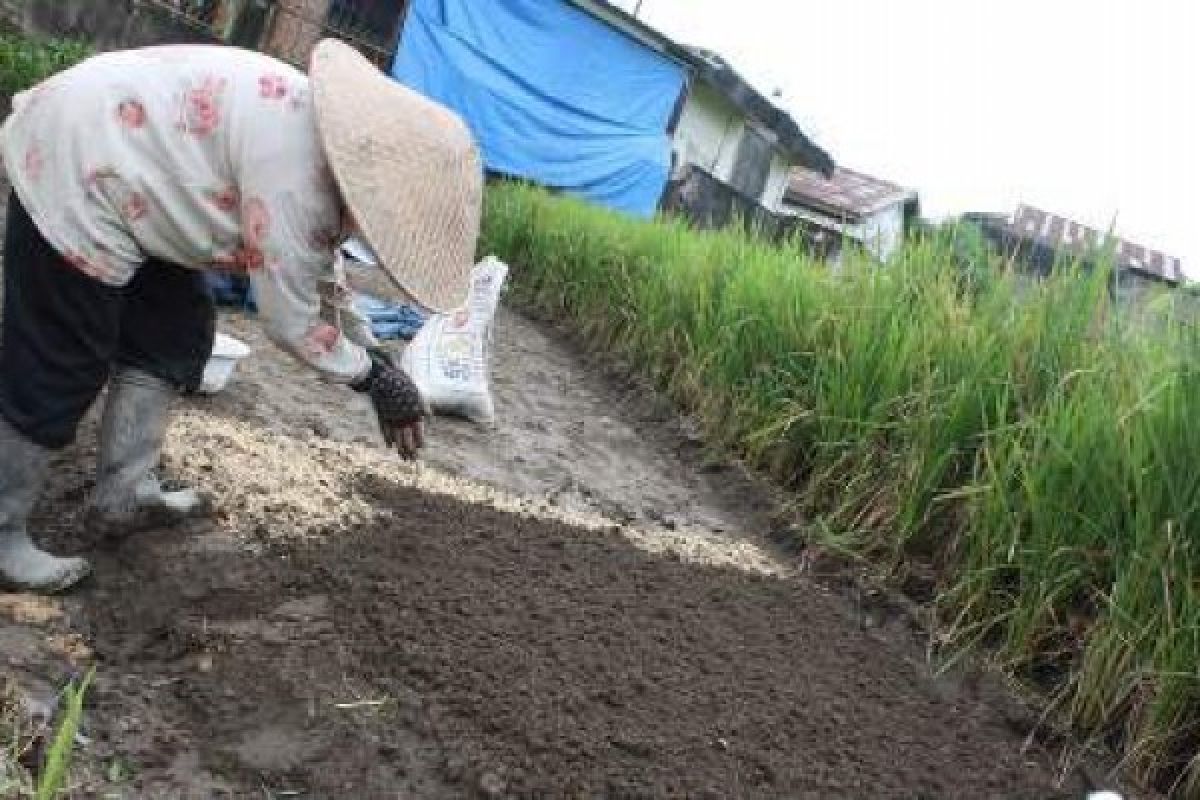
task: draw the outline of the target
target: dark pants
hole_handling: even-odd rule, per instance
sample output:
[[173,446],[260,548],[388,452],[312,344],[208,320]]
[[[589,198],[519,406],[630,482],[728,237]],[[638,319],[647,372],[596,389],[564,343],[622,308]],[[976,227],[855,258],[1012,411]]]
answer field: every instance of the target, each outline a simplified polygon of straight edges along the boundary
[[138,368],[188,392],[198,388],[214,341],[215,311],[202,273],[157,260],[146,261],[126,288],[109,287],[75,269],[45,240],[14,193],[9,198],[4,257],[4,307],[0,343],[0,413],[22,434],[45,448],[59,449],[73,442],[79,424],[107,381],[114,365]]

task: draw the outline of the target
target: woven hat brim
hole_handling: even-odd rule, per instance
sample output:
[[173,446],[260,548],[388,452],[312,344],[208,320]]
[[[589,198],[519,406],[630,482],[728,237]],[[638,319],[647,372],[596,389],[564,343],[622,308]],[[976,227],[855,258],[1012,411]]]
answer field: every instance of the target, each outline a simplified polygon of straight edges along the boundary
[[449,109],[391,80],[349,45],[327,38],[314,49],[309,70],[319,133],[332,174],[361,233],[378,258],[381,267],[404,293],[429,310],[443,313],[460,307],[465,301],[478,237],[482,205],[483,175],[478,150],[465,123]]

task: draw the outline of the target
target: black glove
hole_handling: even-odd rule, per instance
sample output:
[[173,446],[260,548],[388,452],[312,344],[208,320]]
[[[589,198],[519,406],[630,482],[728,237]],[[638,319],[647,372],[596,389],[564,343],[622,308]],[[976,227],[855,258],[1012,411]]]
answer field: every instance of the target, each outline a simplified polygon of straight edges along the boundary
[[396,447],[404,458],[413,459],[424,445],[423,419],[429,415],[429,409],[412,379],[381,350],[372,348],[367,350],[373,366],[367,376],[350,387],[356,391],[368,394],[375,409],[384,438],[388,445]]

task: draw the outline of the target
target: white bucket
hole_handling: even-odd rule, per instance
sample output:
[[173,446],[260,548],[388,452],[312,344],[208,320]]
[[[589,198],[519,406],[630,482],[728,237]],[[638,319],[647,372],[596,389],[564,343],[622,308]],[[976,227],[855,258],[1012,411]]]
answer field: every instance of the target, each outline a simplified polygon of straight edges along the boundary
[[205,394],[212,394],[220,392],[226,387],[234,372],[239,361],[246,357],[251,351],[247,345],[239,340],[222,333],[216,333],[212,354],[206,365],[199,391]]

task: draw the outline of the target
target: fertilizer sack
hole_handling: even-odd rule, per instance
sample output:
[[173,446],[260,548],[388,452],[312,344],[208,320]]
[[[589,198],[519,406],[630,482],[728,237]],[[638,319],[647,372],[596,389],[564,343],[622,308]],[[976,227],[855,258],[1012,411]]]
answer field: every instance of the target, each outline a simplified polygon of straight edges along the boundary
[[489,427],[495,423],[495,410],[489,383],[488,365],[494,316],[509,268],[495,257],[489,257],[473,267],[467,304],[454,312],[430,316],[403,352],[402,365],[421,391],[434,413],[463,417]]

